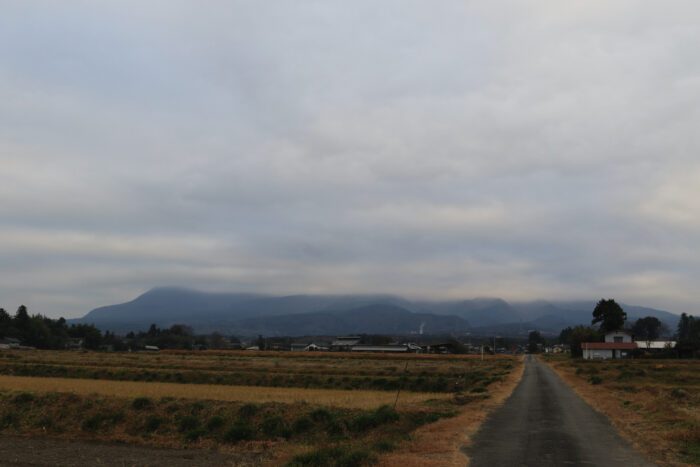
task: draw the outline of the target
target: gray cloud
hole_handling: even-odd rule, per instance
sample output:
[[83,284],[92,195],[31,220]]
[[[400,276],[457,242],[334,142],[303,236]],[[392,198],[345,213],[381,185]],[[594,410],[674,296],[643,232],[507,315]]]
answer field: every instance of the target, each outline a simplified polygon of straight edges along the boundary
[[508,299],[613,297],[681,312],[694,312],[700,266],[695,239],[700,228],[699,191],[700,58],[697,50],[700,7],[688,0],[659,5],[642,2],[506,2],[499,4],[452,2],[212,2],[86,3],[77,1],[35,8],[23,2],[5,2],[0,22],[0,305],[13,310],[21,303],[50,316],[79,316],[96,306],[125,300],[153,286],[175,284],[207,289],[282,292],[381,292],[434,297],[500,296]]

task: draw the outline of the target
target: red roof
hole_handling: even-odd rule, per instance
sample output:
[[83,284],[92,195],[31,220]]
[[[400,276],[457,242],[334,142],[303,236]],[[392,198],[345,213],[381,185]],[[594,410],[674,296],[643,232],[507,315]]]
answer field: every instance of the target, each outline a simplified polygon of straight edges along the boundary
[[635,349],[638,347],[636,343],[623,343],[601,342],[585,342],[580,344],[582,349],[601,350],[630,350]]

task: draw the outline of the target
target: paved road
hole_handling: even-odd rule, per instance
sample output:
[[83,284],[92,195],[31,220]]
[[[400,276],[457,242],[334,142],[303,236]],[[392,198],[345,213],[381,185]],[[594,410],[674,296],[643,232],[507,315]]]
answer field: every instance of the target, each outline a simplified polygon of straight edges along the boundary
[[532,356],[527,356],[525,372],[521,381],[505,404],[488,418],[475,436],[471,445],[465,451],[471,459],[470,467],[527,466],[625,466],[653,466],[625,440],[619,436],[606,417],[591,408],[545,364],[539,362]]

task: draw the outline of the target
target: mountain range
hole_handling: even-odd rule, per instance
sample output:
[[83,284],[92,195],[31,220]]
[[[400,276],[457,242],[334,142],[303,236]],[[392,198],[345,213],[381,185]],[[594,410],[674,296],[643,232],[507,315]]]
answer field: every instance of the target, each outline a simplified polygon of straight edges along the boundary
[[[198,333],[216,332],[240,336],[298,336],[354,334],[362,333],[399,335],[426,334],[527,336],[529,330],[538,330],[545,334],[558,334],[564,327],[590,323],[597,300],[560,302],[539,301],[510,303],[498,298],[483,298],[447,301],[430,301],[412,300],[390,295],[296,295],[280,296],[245,293],[212,293],[174,287],[162,287],[153,289],[128,302],[96,308],[82,317],[69,322],[93,324],[101,329],[119,333],[146,330],[152,323],[163,329],[175,324],[188,324]],[[678,316],[668,312],[644,307],[621,304],[631,322],[645,316],[655,316],[673,331],[678,323]]]

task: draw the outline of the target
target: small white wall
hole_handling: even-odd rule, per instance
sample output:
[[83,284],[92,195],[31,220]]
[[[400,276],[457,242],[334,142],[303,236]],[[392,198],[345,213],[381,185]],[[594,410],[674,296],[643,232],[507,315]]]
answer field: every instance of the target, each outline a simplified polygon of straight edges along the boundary
[[612,359],[613,355],[612,350],[608,349],[587,349],[583,348],[583,359]]
[[605,341],[606,343],[610,343],[615,342],[615,337],[621,337],[623,343],[631,343],[632,341],[632,336],[629,334],[623,331],[616,331],[614,332],[610,332],[605,335]]

